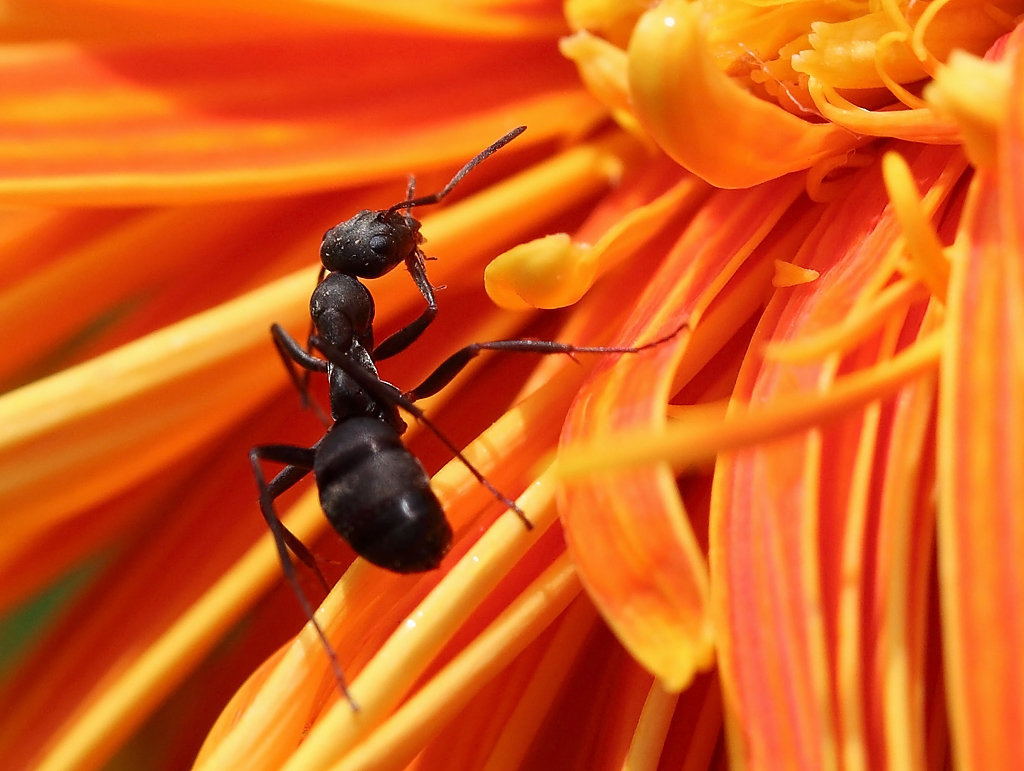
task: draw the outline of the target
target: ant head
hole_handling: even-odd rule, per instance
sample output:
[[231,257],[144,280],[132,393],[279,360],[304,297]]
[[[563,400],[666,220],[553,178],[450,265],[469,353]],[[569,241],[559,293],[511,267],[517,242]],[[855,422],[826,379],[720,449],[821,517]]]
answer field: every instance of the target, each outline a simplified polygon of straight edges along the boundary
[[362,210],[348,220],[337,225],[326,232],[321,247],[321,260],[326,270],[363,278],[376,278],[387,273],[414,253],[423,239],[419,232],[420,222],[410,215],[389,209],[378,211]]

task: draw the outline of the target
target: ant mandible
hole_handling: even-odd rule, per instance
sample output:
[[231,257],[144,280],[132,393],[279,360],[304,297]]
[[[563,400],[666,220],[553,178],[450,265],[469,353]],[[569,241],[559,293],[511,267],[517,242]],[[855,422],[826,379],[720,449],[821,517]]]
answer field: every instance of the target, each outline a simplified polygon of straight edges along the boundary
[[[316,574],[326,592],[330,588],[308,548],[279,520],[273,501],[313,471],[318,486],[320,502],[330,524],[360,556],[381,567],[399,573],[417,573],[437,568],[450,547],[453,533],[422,465],[400,440],[407,426],[398,413],[403,409],[428,427],[489,491],[531,528],[529,521],[516,504],[494,488],[414,403],[446,386],[482,349],[544,353],[632,353],[655,346],[675,335],[636,347],[583,347],[548,341],[522,339],[470,344],[449,357],[421,384],[405,394],[379,377],[375,362],[397,354],[413,343],[436,316],[437,308],[433,289],[426,275],[419,221],[408,212],[413,207],[440,203],[469,171],[526,130],[519,126],[476,155],[438,193],[416,198],[411,180],[405,200],[381,211],[364,210],[327,231],[322,242],[320,279],[310,299],[312,329],[306,349],[277,324],[270,327],[274,343],[304,404],[309,403],[307,373],[325,373],[328,378],[331,421],[323,437],[310,447],[275,444],[258,446],[249,452],[259,491],[259,505],[274,540],[285,575],[330,660],[338,687],[353,709],[357,709],[335,655],[299,583],[289,551]],[[374,300],[361,279],[378,278],[404,262],[428,305],[418,318],[374,347],[373,339]],[[268,483],[263,476],[261,460],[286,466]]]

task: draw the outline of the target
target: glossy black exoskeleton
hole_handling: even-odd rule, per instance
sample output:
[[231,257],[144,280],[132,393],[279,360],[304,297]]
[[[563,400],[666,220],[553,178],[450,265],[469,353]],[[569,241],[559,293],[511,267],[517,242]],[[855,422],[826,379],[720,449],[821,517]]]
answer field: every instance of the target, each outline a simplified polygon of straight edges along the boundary
[[[310,551],[280,522],[273,501],[313,471],[322,507],[331,525],[362,557],[379,566],[398,573],[413,573],[436,569],[452,544],[452,531],[423,467],[400,441],[407,426],[399,414],[400,408],[427,426],[490,492],[531,527],[527,518],[515,503],[494,488],[414,403],[442,389],[483,349],[539,353],[632,353],[660,344],[662,340],[631,348],[574,346],[550,341],[518,339],[469,344],[448,358],[421,385],[404,393],[380,378],[375,363],[411,346],[437,314],[434,292],[426,274],[419,221],[408,212],[411,208],[440,202],[471,169],[523,132],[519,126],[470,160],[440,192],[414,199],[411,182],[405,200],[381,211],[364,210],[326,232],[321,248],[322,274],[310,302],[312,330],[305,348],[275,323],[271,329],[273,339],[293,383],[308,405],[307,379],[310,372],[327,375],[331,416],[324,436],[311,447],[264,445],[251,449],[250,460],[258,484],[260,509],[272,533],[285,575],[328,654],[339,689],[356,710],[335,654],[313,614],[312,607],[299,584],[289,550],[318,576],[326,592],[329,588]],[[404,263],[428,305],[417,319],[375,346],[373,332],[374,300],[362,280],[382,276]],[[268,483],[263,476],[261,461],[277,462],[286,466]]]
[[[406,426],[398,412],[399,406],[433,427],[410,398],[379,378],[375,362],[398,353],[415,341],[437,314],[434,291],[426,275],[419,221],[408,212],[414,207],[440,202],[471,169],[523,132],[519,126],[470,160],[440,192],[414,199],[412,182],[404,200],[383,211],[364,210],[327,231],[321,246],[322,274],[310,302],[312,329],[307,350],[275,323],[270,331],[294,383],[307,403],[307,372],[327,374],[332,423],[314,446],[266,445],[253,448],[249,456],[259,489],[261,511],[272,533],[285,574],[328,653],[341,691],[355,707],[332,649],[314,617],[311,606],[299,584],[289,550],[316,573],[325,589],[329,587],[307,547],[279,521],[273,501],[312,471],[318,486],[321,505],[332,527],[363,557],[386,569],[406,574],[436,568],[450,547],[453,533],[421,463],[400,442]],[[375,347],[373,338],[374,300],[362,280],[380,277],[404,262],[428,305],[419,317]],[[268,484],[262,474],[261,460],[286,465]],[[461,453],[442,436],[442,440],[465,462]],[[511,500],[493,492],[520,513]],[[470,465],[477,478],[494,490]]]

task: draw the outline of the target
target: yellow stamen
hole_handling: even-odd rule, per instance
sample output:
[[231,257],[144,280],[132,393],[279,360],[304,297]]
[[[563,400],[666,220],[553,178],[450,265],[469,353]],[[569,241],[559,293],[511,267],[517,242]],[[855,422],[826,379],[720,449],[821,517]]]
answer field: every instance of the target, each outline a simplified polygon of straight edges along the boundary
[[844,97],[833,87],[815,78],[809,78],[808,91],[816,107],[826,119],[853,132],[863,135],[893,137],[916,141],[939,142],[954,142],[957,137],[957,129],[952,123],[941,121],[931,109],[880,111],[870,110],[860,107]]
[[567,234],[554,234],[517,246],[494,259],[485,270],[485,287],[492,300],[503,307],[511,309],[566,307],[580,300],[599,277],[639,250],[663,228],[683,206],[705,193],[706,185],[696,178],[687,176],[668,191],[646,205],[635,207],[617,222],[592,246],[571,243]]
[[941,333],[934,333],[874,368],[840,378],[824,393],[787,395],[766,406],[745,410],[735,406],[724,422],[721,418],[721,404],[707,404],[693,407],[688,415],[659,434],[640,432],[635,435],[625,434],[589,445],[564,448],[557,458],[555,472],[563,478],[655,462],[669,462],[680,469],[710,457],[717,453],[783,437],[839,416],[866,403],[889,395],[920,374],[934,370],[938,366],[942,344]]
[[507,609],[453,660],[368,737],[340,760],[333,768],[351,770],[380,768],[385,764],[396,766],[409,762],[467,703],[476,693],[504,668],[543,631],[548,628],[581,590],[579,580],[567,555],[563,553],[544,573],[531,583]]
[[949,261],[935,231],[926,215],[922,201],[907,163],[900,155],[890,152],[883,157],[883,172],[886,189],[891,200],[894,212],[901,226],[915,276],[920,279],[937,298],[945,300],[949,278]]
[[927,107],[927,103],[902,86],[899,82],[883,64],[886,59],[886,53],[889,49],[906,45],[907,33],[894,31],[881,36],[876,44],[878,55],[875,59],[876,68],[879,78],[888,90],[910,109],[923,109]]

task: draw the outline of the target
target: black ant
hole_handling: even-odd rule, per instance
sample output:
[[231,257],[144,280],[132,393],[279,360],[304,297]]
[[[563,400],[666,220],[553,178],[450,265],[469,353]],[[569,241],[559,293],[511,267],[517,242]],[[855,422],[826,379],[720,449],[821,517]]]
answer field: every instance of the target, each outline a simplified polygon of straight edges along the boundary
[[[272,338],[305,405],[309,403],[307,373],[324,373],[328,376],[331,419],[324,436],[311,447],[266,444],[250,450],[250,461],[258,484],[260,509],[272,533],[284,573],[328,655],[340,691],[356,710],[337,659],[298,581],[289,550],[317,575],[326,592],[330,588],[307,547],[279,521],[272,502],[312,471],[316,478],[321,505],[331,525],[361,557],[396,573],[415,573],[436,569],[451,546],[452,531],[423,467],[400,440],[407,427],[399,414],[400,408],[425,424],[493,495],[518,515],[528,529],[533,526],[516,504],[498,491],[425,416],[415,402],[444,388],[482,349],[542,353],[633,353],[657,345],[676,334],[635,348],[583,347],[548,341],[520,339],[470,344],[449,357],[421,384],[405,394],[379,377],[375,363],[409,347],[437,315],[434,291],[426,275],[419,221],[407,212],[413,207],[440,203],[471,169],[522,133],[526,127],[515,128],[469,161],[440,192],[414,199],[414,183],[411,179],[405,200],[379,212],[364,210],[327,231],[322,242],[320,280],[310,299],[312,330],[305,349],[276,323],[271,328]],[[380,277],[404,262],[428,306],[417,319],[375,346],[373,340],[374,300],[360,279]],[[264,478],[259,461],[270,461],[286,465],[268,484]]]

